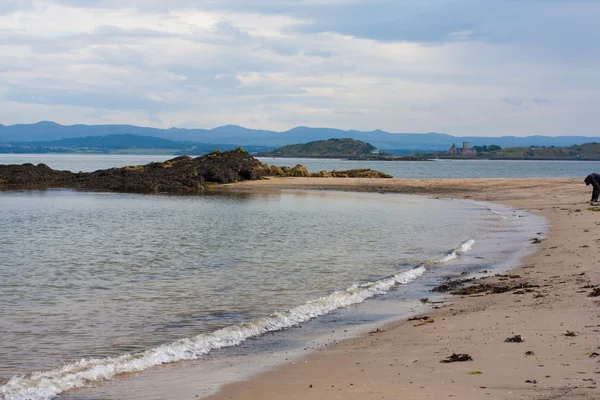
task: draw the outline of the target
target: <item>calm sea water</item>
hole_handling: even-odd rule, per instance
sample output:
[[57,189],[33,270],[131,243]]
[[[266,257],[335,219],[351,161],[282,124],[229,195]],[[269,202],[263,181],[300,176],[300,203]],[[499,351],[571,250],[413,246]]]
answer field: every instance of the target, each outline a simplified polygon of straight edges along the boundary
[[543,228],[543,222],[528,214],[488,204],[396,195],[317,192],[284,192],[272,194],[230,194],[178,196],[90,193],[70,190],[0,191],[0,330],[0,398],[49,399],[71,389],[118,378],[120,373],[152,370],[157,365],[197,360],[216,354],[236,358],[235,347],[263,334],[305,324],[309,333],[312,326],[353,325],[352,307],[372,301],[399,301],[429,296],[428,289],[443,276],[464,271],[507,267],[523,252],[530,237]]
[[[457,160],[442,160],[426,162],[388,162],[366,161],[351,161],[330,159],[276,158],[259,158],[264,162],[271,165],[292,166],[299,164],[305,165],[312,172],[323,170],[366,168],[378,170],[399,178],[523,178],[546,177],[584,177],[593,172],[600,172],[600,162],[590,161],[517,161]],[[145,164],[156,161],[164,161],[174,157],[169,155],[89,155],[67,154],[52,154],[26,155],[0,154],[0,164],[45,163],[53,169],[88,172],[100,169]]]

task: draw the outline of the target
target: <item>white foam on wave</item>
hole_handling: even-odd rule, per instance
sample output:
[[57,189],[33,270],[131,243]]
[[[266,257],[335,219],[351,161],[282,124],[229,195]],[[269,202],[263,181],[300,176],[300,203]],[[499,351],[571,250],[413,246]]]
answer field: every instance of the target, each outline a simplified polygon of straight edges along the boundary
[[500,216],[503,220],[506,220],[507,218],[504,214],[498,211],[491,209],[489,209],[490,212]]
[[461,254],[463,254],[471,250],[475,242],[474,240],[470,239],[462,244],[459,248],[454,250],[439,260],[434,262],[436,264],[444,263],[455,259]]
[[180,361],[196,359],[212,350],[238,345],[250,338],[291,327],[342,308],[363,302],[367,299],[387,292],[397,285],[410,283],[426,272],[425,264],[416,268],[376,281],[353,286],[343,291],[338,291],[324,297],[310,301],[298,307],[238,325],[224,328],[214,332],[184,339],[142,352],[100,359],[85,359],[48,372],[37,372],[27,376],[14,376],[4,386],[0,386],[0,400],[44,400],[51,399],[68,390],[88,386],[95,382],[106,380],[123,373],[142,371],[158,365]]

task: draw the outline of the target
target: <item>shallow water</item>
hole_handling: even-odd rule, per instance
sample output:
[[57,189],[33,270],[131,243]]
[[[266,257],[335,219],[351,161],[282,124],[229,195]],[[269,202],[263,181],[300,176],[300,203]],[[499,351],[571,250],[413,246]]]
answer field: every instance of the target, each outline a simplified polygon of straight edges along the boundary
[[[67,389],[86,385],[98,379],[113,379],[118,372],[142,371],[160,363],[196,359],[264,333],[302,324],[320,315],[327,315],[308,325],[309,332],[390,318],[395,315],[380,316],[368,309],[368,299],[378,295],[378,301],[421,298],[439,277],[468,269],[477,270],[506,266],[525,249],[526,240],[539,225],[509,209],[497,207],[492,213],[488,204],[396,195],[317,192],[286,192],[270,194],[227,194],[192,196],[159,196],[93,193],[64,190],[0,192],[0,277],[0,324],[3,330],[0,345],[0,377],[6,384],[0,391],[13,399],[26,392],[29,398],[48,398]],[[297,337],[286,333],[278,344],[266,342],[258,348],[267,349],[303,342],[304,332]],[[350,313],[338,314],[339,321],[327,314],[353,304],[363,304]],[[27,375],[35,371],[47,371],[40,375]],[[7,379],[23,373],[25,378]]]

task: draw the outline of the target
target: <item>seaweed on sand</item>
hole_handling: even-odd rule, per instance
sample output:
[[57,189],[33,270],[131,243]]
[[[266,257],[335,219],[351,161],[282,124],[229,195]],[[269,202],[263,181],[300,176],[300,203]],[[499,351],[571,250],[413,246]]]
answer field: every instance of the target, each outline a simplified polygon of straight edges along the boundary
[[455,291],[451,292],[451,294],[456,295],[469,295],[488,292],[492,294],[499,294],[521,289],[525,289],[538,288],[540,285],[534,285],[526,283],[512,284],[500,284],[478,283],[473,285],[462,288]]
[[431,289],[432,292],[439,292],[444,293],[449,292],[456,289],[461,286],[462,286],[467,283],[474,281],[474,278],[468,278],[464,279],[452,280],[446,282]]
[[524,340],[521,335],[515,335],[515,336],[505,339],[505,342],[510,343],[520,343],[524,342]]
[[452,354],[452,355],[443,360],[439,362],[445,363],[464,362],[469,361],[473,361],[473,358],[468,354]]

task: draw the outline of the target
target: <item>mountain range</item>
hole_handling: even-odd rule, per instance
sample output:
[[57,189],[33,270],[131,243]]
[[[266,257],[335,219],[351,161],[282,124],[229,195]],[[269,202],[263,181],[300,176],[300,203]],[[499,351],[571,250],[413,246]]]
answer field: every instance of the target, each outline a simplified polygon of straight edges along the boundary
[[454,142],[458,145],[464,141],[469,142],[471,146],[496,144],[503,147],[554,146],[568,146],[590,142],[600,142],[600,137],[570,136],[547,136],[537,135],[524,137],[510,136],[495,137],[457,136],[440,133],[392,133],[379,130],[371,131],[344,130],[328,128],[313,128],[301,126],[282,132],[249,129],[234,125],[228,125],[212,129],[189,129],[177,128],[163,129],[125,125],[73,125],[67,126],[48,121],[43,121],[35,124],[0,125],[0,143],[53,141],[68,138],[79,138],[93,136],[120,135],[125,134],[129,135],[148,136],[180,142],[201,143],[214,143],[244,146],[259,146],[274,147],[334,138],[350,138],[367,142],[382,150],[398,149],[428,151],[447,150]]

